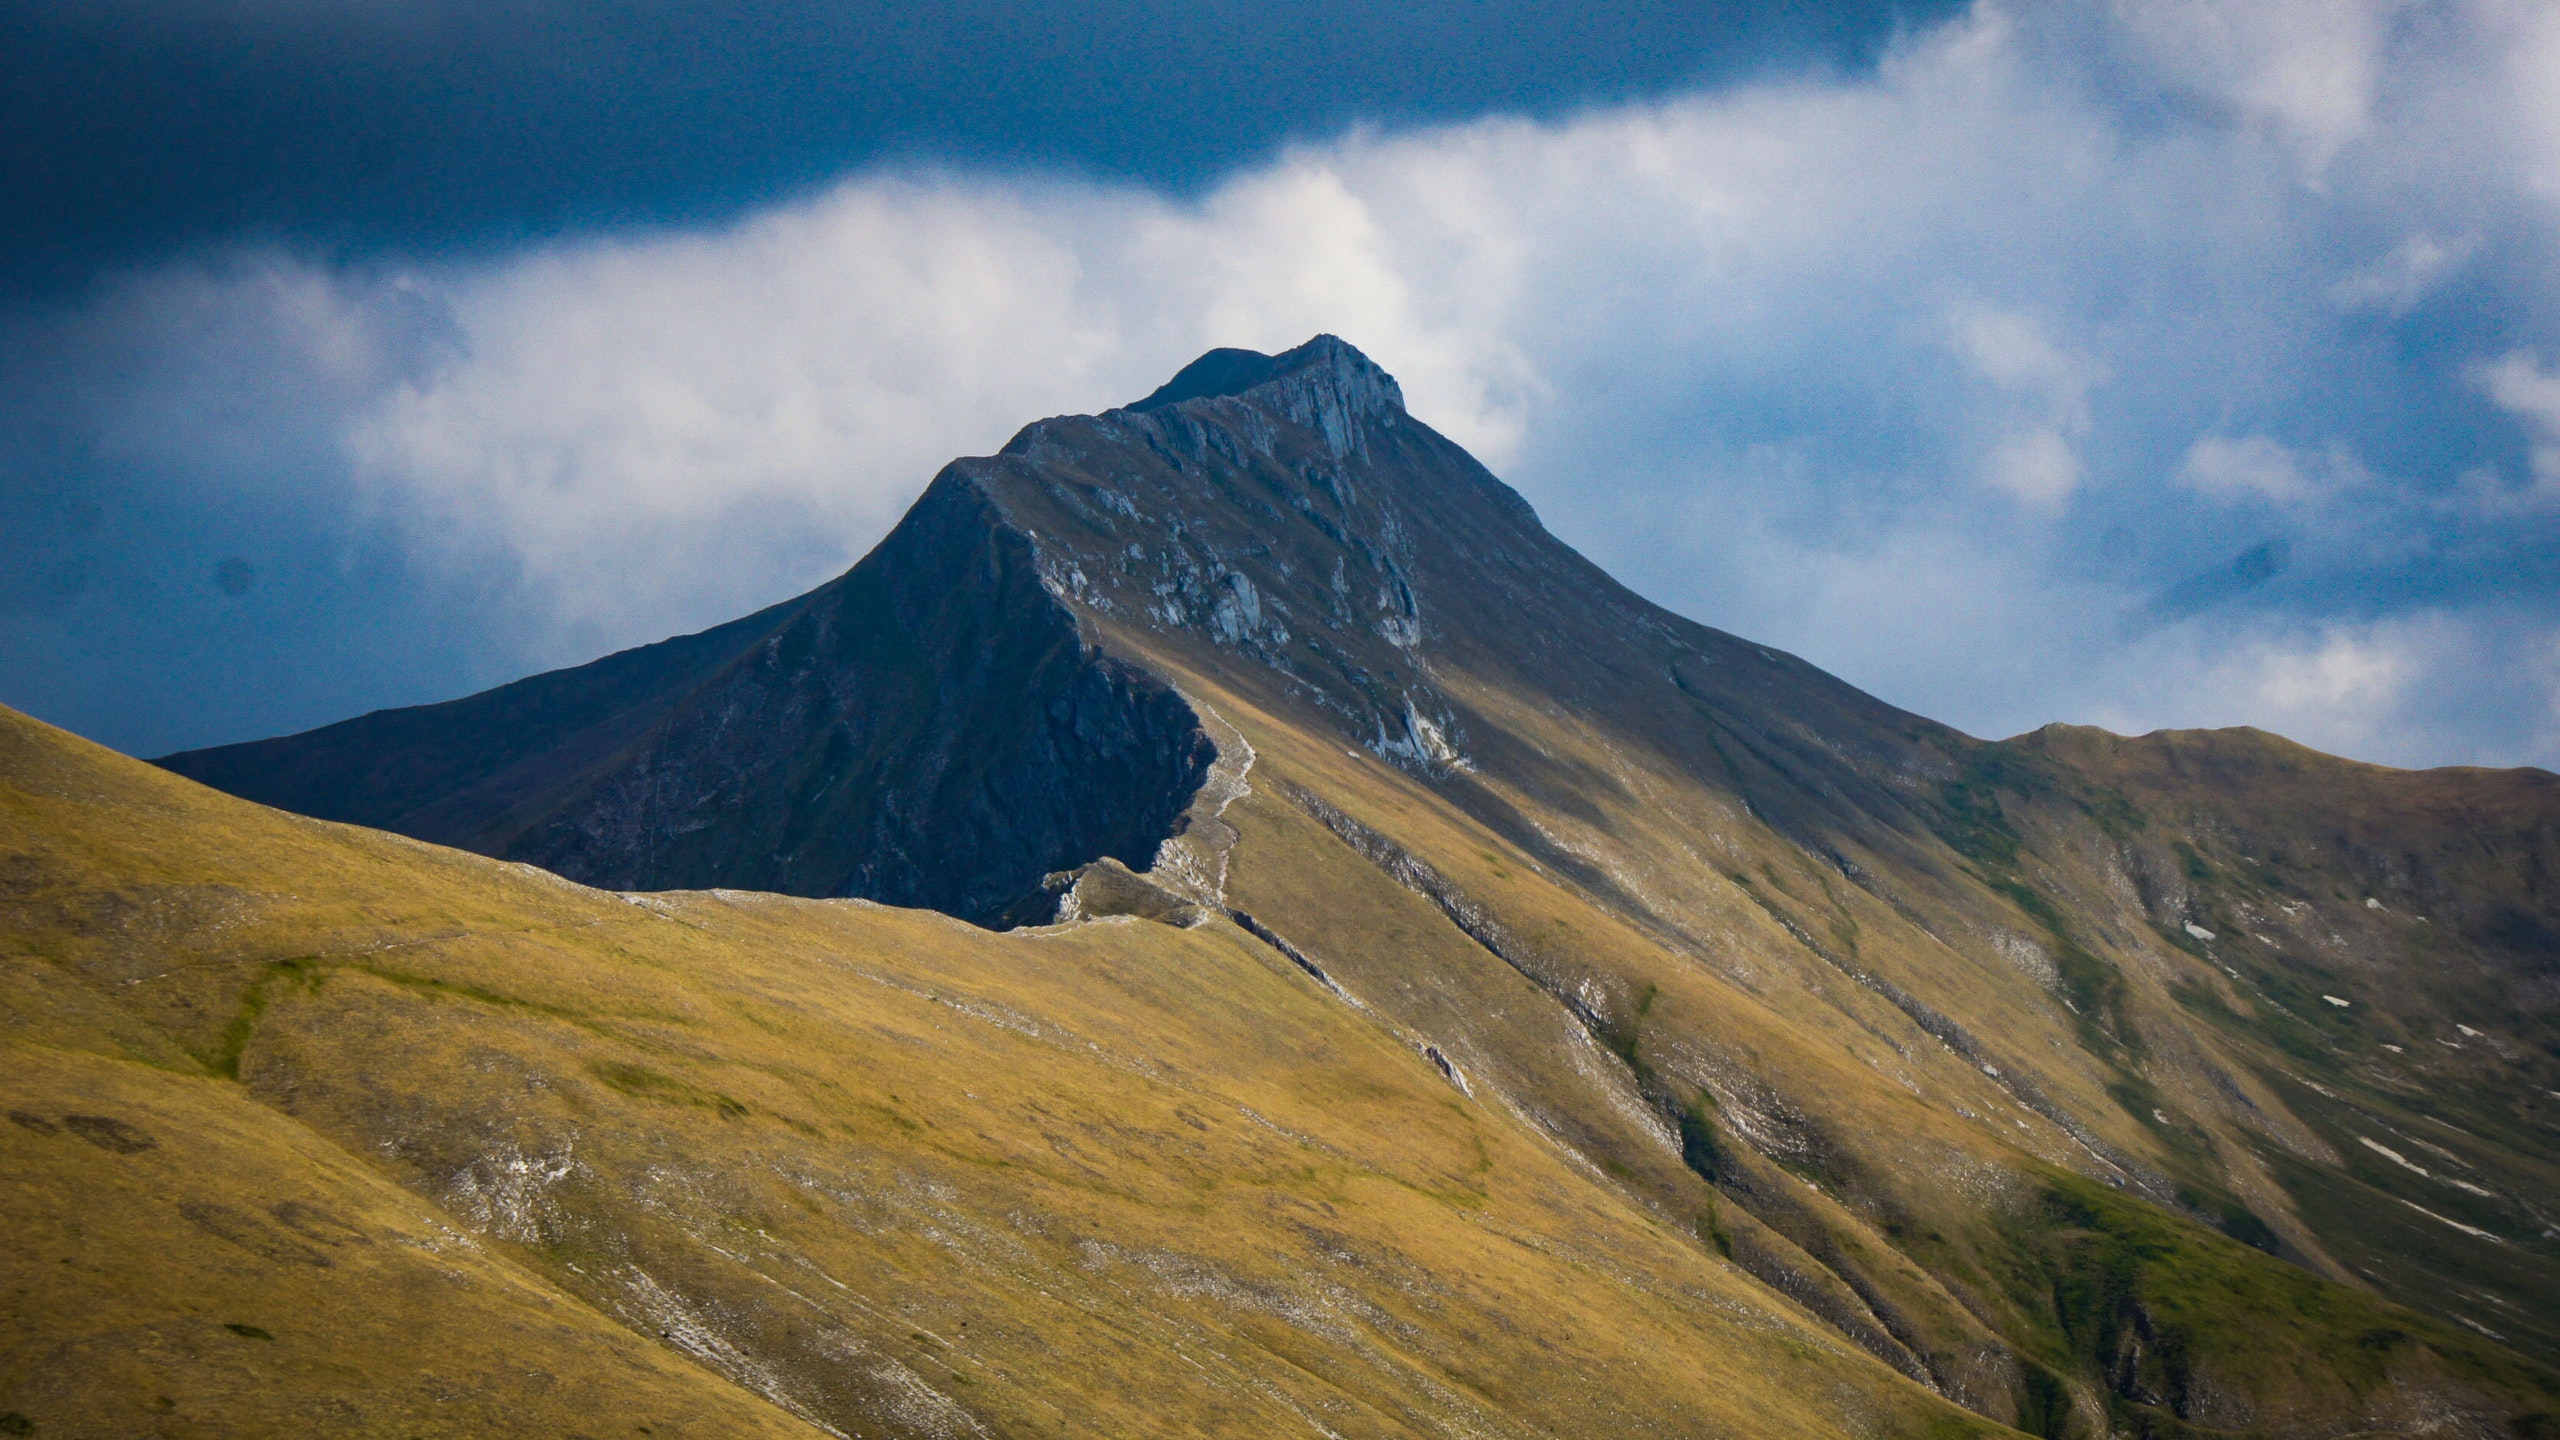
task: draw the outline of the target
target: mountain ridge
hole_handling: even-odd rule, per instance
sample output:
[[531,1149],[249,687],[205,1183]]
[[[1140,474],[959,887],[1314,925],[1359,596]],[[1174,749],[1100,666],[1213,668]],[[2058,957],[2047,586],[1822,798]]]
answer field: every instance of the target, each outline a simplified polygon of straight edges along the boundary
[[[2536,1196],[2560,1193],[2560,981],[2560,781],[2541,771],[2399,771],[2350,764],[2247,730],[2118,737],[2066,726],[1985,742],[1881,702],[1797,659],[1652,607],[1543,530],[1526,501],[1403,408],[1392,376],[1323,335],[1277,358],[1216,351],[1133,407],[1028,424],[997,454],[948,465],[892,536],[844,577],[696,644],[558,686],[642,697],[503,767],[478,754],[469,724],[429,756],[461,754],[433,834],[614,887],[792,888],[934,906],[990,925],[1136,923],[1242,933],[1426,1053],[1451,1082],[1517,1115],[1597,1183],[1682,1228],[1888,1366],[1999,1422],[2047,1434],[2333,1434],[2410,1425],[2433,1404],[2480,1436],[2547,1412],[2548,1381],[2490,1381],[2449,1332],[2359,1316],[2388,1296],[2549,1362],[2560,1355],[2560,1229]],[[252,797],[302,764],[289,742],[164,760]],[[302,742],[357,774],[382,723]]]

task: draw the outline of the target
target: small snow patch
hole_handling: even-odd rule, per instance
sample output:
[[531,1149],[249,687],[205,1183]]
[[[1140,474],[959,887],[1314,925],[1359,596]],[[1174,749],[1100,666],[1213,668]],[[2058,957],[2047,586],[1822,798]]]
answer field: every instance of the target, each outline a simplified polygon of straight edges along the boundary
[[2465,1024],[2457,1023],[2456,1028],[2462,1035],[2471,1038],[2480,1038],[2483,1033]]
[[2339,1008],[2350,1008],[2351,1002],[2347,999],[2324,993],[2321,997],[2326,1003]]
[[2504,1244],[2503,1239],[2491,1232],[2450,1219],[2424,1207],[2403,1199],[2400,1203],[2447,1226],[2467,1235],[2496,1244]]
[[2408,1160],[2398,1152],[2368,1137],[2358,1136],[2359,1140],[2363,1145],[2404,1168],[2421,1175],[2429,1175],[2428,1171]]
[[2203,941],[2212,941],[2218,938],[2216,933],[2194,922],[2190,921],[2184,924],[2184,929],[2191,937]]
[[2377,898],[2367,897],[2364,903],[2366,908],[2377,911],[2384,910],[2383,906]]

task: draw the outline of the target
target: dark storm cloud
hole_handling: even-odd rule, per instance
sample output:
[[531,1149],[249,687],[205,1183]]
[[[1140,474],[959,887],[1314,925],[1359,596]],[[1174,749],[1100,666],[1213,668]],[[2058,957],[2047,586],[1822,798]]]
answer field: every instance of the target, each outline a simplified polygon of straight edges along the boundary
[[0,280],[41,287],[199,240],[242,235],[345,247],[482,245],[599,223],[696,221],[884,159],[928,158],[1073,170],[1181,188],[1296,139],[1322,137],[1350,124],[1468,117],[1491,110],[1546,115],[1759,69],[1863,65],[1900,26],[1952,11],[1946,0],[1839,0],[1835,3],[1446,0],[1384,5],[1352,0],[968,0],[776,0],[481,3],[284,0],[33,0],[0,9]]
[[238,261],[125,279],[94,303],[0,317],[0,701],[145,751],[213,715],[252,731],[296,728],[344,696],[430,700],[484,676],[496,638],[486,593],[506,584],[503,564],[454,577],[422,574],[397,528],[372,521],[364,495],[348,484],[339,432],[345,407],[417,375],[450,345],[413,295],[392,286],[314,286],[302,271]]

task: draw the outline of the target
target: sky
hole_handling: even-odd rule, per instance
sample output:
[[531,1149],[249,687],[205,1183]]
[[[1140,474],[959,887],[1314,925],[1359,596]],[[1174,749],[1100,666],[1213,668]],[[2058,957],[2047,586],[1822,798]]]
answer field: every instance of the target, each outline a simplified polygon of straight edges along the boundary
[[818,584],[862,555],[951,456],[989,453],[1028,420],[1135,400],[1202,350],[1343,335],[1398,375],[1414,413],[1475,451],[1563,536],[1646,596],[1695,619],[1796,652],[1892,702],[1990,737],[2062,719],[2120,730],[2252,724],[2379,764],[2560,764],[2560,7],[2549,0],[1975,0],[1970,4],[1102,3],[454,3],[450,0],[23,0],[0,14],[0,700],[138,755],[253,738],[468,691],[724,620]]

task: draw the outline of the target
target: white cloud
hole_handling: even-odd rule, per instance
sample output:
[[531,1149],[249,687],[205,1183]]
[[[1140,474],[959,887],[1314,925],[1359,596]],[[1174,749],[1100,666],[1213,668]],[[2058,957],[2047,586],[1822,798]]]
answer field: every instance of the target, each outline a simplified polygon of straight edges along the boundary
[[2379,310],[2396,317],[2408,314],[2423,298],[2466,263],[2479,248],[2479,237],[2473,235],[2445,241],[2421,232],[2404,239],[2380,259],[2349,274],[2332,287],[2331,298],[2343,308]]
[[2088,424],[2087,396],[2090,389],[2106,377],[2105,366],[2065,352],[2046,335],[2044,328],[2029,316],[1980,309],[1962,316],[1956,328],[1964,354],[1980,374],[2002,388],[2038,399],[2057,423],[2079,430]]
[[1974,371],[2008,397],[2013,413],[2003,433],[1990,447],[1984,476],[1992,485],[2032,504],[2050,508],[2064,504],[2081,482],[2083,467],[2072,441],[2090,427],[2088,392],[2107,378],[2106,366],[2060,348],[2032,316],[1973,307],[1956,317],[1953,327],[1957,347]]
[[2206,435],[2191,446],[2180,468],[2179,478],[2193,488],[2224,499],[2250,495],[2282,502],[2308,498],[2313,484],[2290,449],[2264,436],[2246,436],[2235,439]]
[[2178,467],[2177,478],[2189,488],[2224,502],[2257,499],[2289,506],[2301,506],[2371,482],[2372,475],[2345,444],[2334,442],[2321,453],[2300,452],[2263,435],[2226,436],[2206,435],[2193,442]]
[[[2496,763],[2560,764],[2560,626],[2511,613],[2461,614],[2427,608],[2384,620],[2303,625],[2258,621],[2203,645],[2167,636],[2132,662],[2156,675],[2160,688],[2102,703],[2100,722],[2125,731],[2244,721],[2326,750],[2393,764]],[[2484,708],[2504,717],[2501,726],[2484,734],[2479,725]]]
[[[1302,148],[1185,200],[1097,183],[937,172],[862,176],[716,229],[568,239],[474,265],[427,265],[390,277],[291,264],[134,282],[113,302],[176,334],[203,304],[266,315],[326,385],[296,392],[327,421],[369,503],[433,564],[520,577],[503,600],[527,663],[555,663],[720,620],[814,583],[857,557],[949,456],[990,451],[1025,420],[1133,400],[1209,345],[1277,348],[1332,329],[1397,372],[1415,409],[1520,484],[1556,527],[1643,590],[1701,618],[1797,649],[1894,699],[1984,731],[2070,714],[2311,725],[2398,756],[2385,732],[2335,715],[2407,716],[2434,669],[2389,661],[2399,630],[2326,638],[2227,607],[2127,649],[2120,617],[2165,586],[2259,541],[2195,497],[2319,509],[2332,549],[2305,544],[2287,592],[2316,594],[2309,571],[2432,542],[2449,476],[2376,480],[2354,455],[2421,454],[2446,408],[2495,402],[2530,429],[2538,485],[2560,484],[2560,381],[2535,357],[2560,345],[2560,85],[2515,56],[2560,56],[2549,5],[2155,0],[2076,8],[1982,0],[1968,16],[1912,38],[1868,78],[1811,78],[1595,111],[1552,125],[1497,118],[1415,132],[1363,131]],[[2494,354],[2408,361],[2375,328],[2425,318],[2454,274],[2498,312]],[[2466,631],[2472,682],[2541,657],[2542,633],[2521,622]],[[286,412],[244,344],[233,360],[249,418]],[[2425,720],[2433,744],[2459,734],[2524,733]],[[2451,315],[2429,343],[2460,347],[2467,319]],[[2530,532],[2483,530],[2455,537],[2481,548]],[[2382,257],[2340,277],[2340,255]],[[2291,449],[2273,435],[2340,437]]]
[[2228,662],[2233,673],[2245,676],[2256,697],[2277,715],[2295,717],[2299,729],[2329,731],[2397,702],[2418,666],[2410,644],[2402,637],[2332,631],[2305,651],[2266,647]]
[[2446,87],[2470,107],[2463,118],[2495,140],[2504,156],[2545,199],[2560,200],[2560,9],[2542,0],[2473,0],[2459,7],[2468,41],[2463,65]]
[[2403,0],[2116,0],[2114,17],[2162,82],[2209,97],[2245,121],[2271,126],[2297,148],[2315,177],[2346,146],[2366,136],[2372,126],[2390,29],[2398,17],[2416,7]]
[[1130,201],[1091,196],[1065,214],[993,188],[888,182],[846,188],[721,232],[569,244],[440,282],[450,317],[466,342],[455,362],[386,394],[352,420],[348,441],[360,475],[380,503],[452,543],[456,562],[502,546],[548,587],[558,646],[577,650],[707,621],[814,579],[885,528],[945,458],[992,449],[1020,422],[1073,403],[1124,348],[1109,315],[1082,302],[1080,260],[1057,224]]
[[2478,381],[2494,402],[2522,422],[2529,437],[2530,485],[2523,495],[2509,497],[2509,508],[2519,504],[2528,507],[2560,506],[2560,371],[2546,370],[2538,356],[2517,350],[2475,370]]
[[1995,485],[2026,501],[2047,506],[2058,506],[2069,498],[2081,479],[2081,465],[2068,440],[2056,428],[2034,428],[2004,437],[1990,452],[1987,478]]

